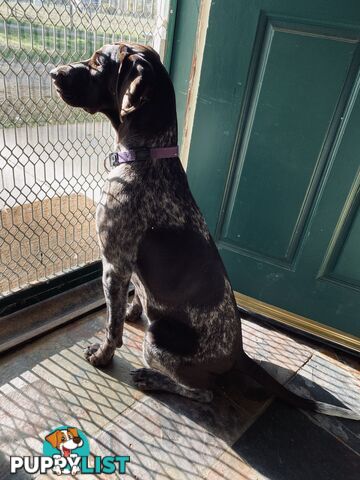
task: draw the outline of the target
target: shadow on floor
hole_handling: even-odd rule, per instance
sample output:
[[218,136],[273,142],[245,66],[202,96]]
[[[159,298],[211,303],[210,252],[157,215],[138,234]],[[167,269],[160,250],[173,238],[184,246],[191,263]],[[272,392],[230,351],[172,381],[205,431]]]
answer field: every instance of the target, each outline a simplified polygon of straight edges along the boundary
[[[129,455],[131,459],[126,478],[146,480],[157,478],[180,480],[187,479],[231,480],[236,479],[307,480],[355,479],[355,468],[359,469],[360,439],[360,422],[335,419],[300,411],[273,400],[259,387],[245,376],[223,394],[216,394],[212,404],[202,404],[167,393],[144,394],[134,388],[130,371],[142,366],[142,326],[127,325],[123,345],[117,352],[112,364],[104,370],[97,369],[88,364],[83,356],[83,346],[102,340],[104,316],[97,314],[70,326],[66,326],[0,359],[1,378],[0,393],[0,471],[8,470],[8,460],[11,455],[41,455],[44,438],[49,431],[60,425],[76,426],[89,438],[92,455]],[[316,351],[311,345],[260,325],[247,322],[244,341],[248,352],[283,383],[301,395],[354,409],[359,408],[360,388],[358,365],[354,360],[350,365],[335,355]],[[92,480],[91,475],[77,477]]]

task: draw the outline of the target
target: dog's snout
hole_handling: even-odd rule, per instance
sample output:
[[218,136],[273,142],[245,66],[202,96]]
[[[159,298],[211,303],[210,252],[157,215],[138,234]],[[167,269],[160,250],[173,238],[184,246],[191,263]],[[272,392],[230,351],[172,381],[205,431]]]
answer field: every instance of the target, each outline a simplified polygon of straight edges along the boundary
[[79,437],[73,437],[73,439],[74,443],[79,444],[81,443],[81,438]]
[[60,66],[55,68],[50,71],[50,75],[53,80],[57,79],[61,76],[66,76],[69,72],[71,68],[69,65],[64,65],[66,66]]
[[56,79],[56,78],[58,74],[57,68],[55,68],[50,71],[50,75],[52,79]]

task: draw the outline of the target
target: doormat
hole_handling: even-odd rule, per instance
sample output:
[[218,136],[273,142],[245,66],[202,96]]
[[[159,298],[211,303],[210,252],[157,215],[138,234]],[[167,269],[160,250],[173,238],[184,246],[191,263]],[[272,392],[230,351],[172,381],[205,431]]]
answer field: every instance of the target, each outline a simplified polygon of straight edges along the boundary
[[95,225],[95,216],[96,204],[88,197],[82,194],[72,194],[37,200],[31,203],[4,208],[0,214],[0,295],[4,296],[21,289],[85,265],[99,259],[99,250]]

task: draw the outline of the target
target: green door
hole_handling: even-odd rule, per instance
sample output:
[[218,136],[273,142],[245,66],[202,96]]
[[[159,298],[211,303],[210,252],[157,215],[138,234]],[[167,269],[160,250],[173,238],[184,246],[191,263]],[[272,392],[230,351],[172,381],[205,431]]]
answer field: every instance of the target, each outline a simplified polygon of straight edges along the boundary
[[314,331],[335,332],[338,339],[344,337],[353,348],[360,349],[360,279],[360,72],[360,2],[356,0],[341,2],[337,0],[228,0],[214,3],[211,8],[189,157],[188,172],[192,189],[213,233],[231,279],[234,290],[241,293],[238,299],[251,297],[261,304],[279,307],[309,325],[318,325]]

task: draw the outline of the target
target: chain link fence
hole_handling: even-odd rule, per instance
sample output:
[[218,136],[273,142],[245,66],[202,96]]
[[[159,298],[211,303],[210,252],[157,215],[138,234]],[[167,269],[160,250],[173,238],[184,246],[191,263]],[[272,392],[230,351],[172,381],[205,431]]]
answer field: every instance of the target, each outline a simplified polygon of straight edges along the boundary
[[94,50],[104,44],[123,40],[152,45],[164,59],[170,5],[168,0],[16,0],[2,0],[0,6],[0,298],[19,290],[98,260],[99,252],[95,228],[94,215],[105,173],[103,164],[104,156],[112,149],[113,137],[109,121],[99,115],[92,116],[79,109],[73,109],[58,98],[50,80],[49,72],[56,65],[88,58]]

